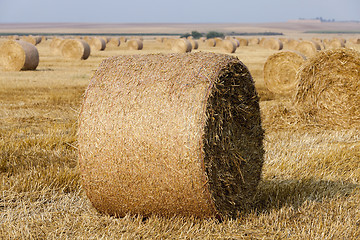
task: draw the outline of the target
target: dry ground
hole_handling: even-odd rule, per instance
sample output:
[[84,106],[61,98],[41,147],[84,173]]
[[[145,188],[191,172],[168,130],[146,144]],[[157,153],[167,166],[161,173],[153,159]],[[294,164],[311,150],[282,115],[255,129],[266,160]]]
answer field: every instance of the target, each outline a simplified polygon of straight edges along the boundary
[[[261,108],[263,116],[263,125],[266,132],[265,143],[266,154],[262,180],[253,205],[240,219],[220,222],[214,219],[205,220],[179,217],[167,218],[154,216],[144,219],[140,216],[127,216],[123,218],[116,218],[97,213],[87,199],[80,185],[77,164],[76,134],[77,128],[77,119],[84,92],[94,71],[104,58],[115,55],[141,53],[166,52],[158,42],[146,40],[142,51],[136,52],[127,50],[122,46],[92,53],[89,59],[84,61],[68,60],[50,53],[49,40],[38,45],[40,56],[40,63],[36,71],[8,72],[0,73],[0,211],[0,239],[208,239],[360,239],[360,134],[358,129],[343,129],[312,125],[298,122],[296,117],[291,115],[291,100],[276,96],[265,89],[262,74],[262,69],[267,57],[275,51],[250,46],[238,48],[235,55],[248,66],[256,82],[256,86],[261,97]],[[221,52],[221,49],[208,49],[200,44],[200,50]]]

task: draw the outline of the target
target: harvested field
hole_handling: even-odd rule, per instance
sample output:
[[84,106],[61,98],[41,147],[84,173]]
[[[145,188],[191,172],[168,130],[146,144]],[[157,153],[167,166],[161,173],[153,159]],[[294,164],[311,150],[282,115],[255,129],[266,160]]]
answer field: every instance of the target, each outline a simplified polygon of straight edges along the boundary
[[[0,71],[0,177],[1,181],[0,212],[0,239],[7,239],[286,239],[360,239],[360,140],[359,127],[354,124],[345,125],[319,120],[315,122],[311,111],[300,111],[291,99],[282,97],[269,91],[264,84],[263,70],[266,59],[276,51],[256,45],[241,46],[229,56],[238,57],[251,73],[258,93],[262,126],[264,130],[264,161],[261,178],[251,204],[234,219],[200,218],[179,215],[168,217],[157,214],[148,216],[127,214],[121,218],[98,212],[86,195],[79,170],[78,159],[78,119],[85,92],[92,77],[102,61],[110,57],[140,54],[173,54],[172,50],[154,38],[145,38],[142,51],[127,49],[126,43],[122,41],[120,45],[92,53],[86,61],[68,59],[52,53],[51,36],[37,45],[40,61],[35,71]],[[199,48],[187,54],[202,52],[222,53],[222,48],[211,47],[199,42]],[[353,92],[345,103],[344,117],[348,115],[347,109],[359,106],[353,97],[358,96]],[[345,83],[338,84],[338,88],[344,90],[340,95],[333,96],[335,104],[346,97]],[[285,36],[290,39],[311,38],[301,33],[295,36]],[[327,66],[325,77],[331,80],[330,75],[343,76],[332,73]],[[357,43],[349,42],[351,49],[360,49]],[[198,74],[198,69],[190,69],[186,74]],[[185,112],[174,112],[175,119]],[[342,63],[338,62],[334,65],[327,65],[334,69]],[[146,120],[147,114],[138,119]],[[181,99],[173,103],[178,104],[182,103]],[[179,142],[182,148],[187,143]],[[173,90],[180,90],[174,85]],[[183,201],[180,195],[178,202]]]

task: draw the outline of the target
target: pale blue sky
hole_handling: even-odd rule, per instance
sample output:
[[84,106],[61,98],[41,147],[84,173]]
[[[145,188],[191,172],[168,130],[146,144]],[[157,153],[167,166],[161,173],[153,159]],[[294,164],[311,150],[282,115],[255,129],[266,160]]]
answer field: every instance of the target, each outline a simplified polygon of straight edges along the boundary
[[45,22],[64,22],[119,23],[142,23],[146,22],[155,23],[227,23],[272,22],[282,22],[290,19],[322,17],[325,19],[334,19],[338,21],[351,20],[355,20],[360,21],[360,0],[241,0],[208,0],[204,1],[188,0],[110,0],[0,0],[0,23]]

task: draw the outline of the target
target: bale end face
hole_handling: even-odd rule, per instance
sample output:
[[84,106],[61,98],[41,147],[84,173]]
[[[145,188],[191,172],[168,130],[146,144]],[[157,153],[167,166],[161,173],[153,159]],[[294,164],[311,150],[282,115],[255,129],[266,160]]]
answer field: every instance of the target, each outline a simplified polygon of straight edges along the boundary
[[302,65],[305,61],[306,57],[299,53],[294,51],[282,51],[271,55],[268,57],[264,65],[264,83],[268,90],[274,93],[284,95],[292,95],[295,93],[297,84],[296,75]]
[[2,43],[0,47],[0,67],[2,70],[9,71],[32,70],[35,70],[39,63],[39,54],[37,48],[31,43],[20,40],[9,40]]
[[223,54],[199,53],[140,55],[113,57],[104,61],[95,73],[87,90],[79,120],[79,161],[84,188],[93,205],[101,212],[121,216],[128,214],[139,214],[147,216],[154,213],[167,216],[180,215],[203,217],[210,217],[218,215],[236,217],[242,209],[247,208],[253,198],[261,173],[264,152],[262,142],[263,138],[258,99],[252,78],[247,68],[236,58]]

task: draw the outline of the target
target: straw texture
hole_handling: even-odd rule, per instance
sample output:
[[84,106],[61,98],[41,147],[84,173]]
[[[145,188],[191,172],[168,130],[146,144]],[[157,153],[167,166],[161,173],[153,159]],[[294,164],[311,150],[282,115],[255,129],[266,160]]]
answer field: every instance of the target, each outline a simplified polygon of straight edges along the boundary
[[264,82],[267,89],[274,93],[286,95],[289,94],[293,94],[295,89],[297,85],[296,79],[296,75],[300,68],[304,63],[306,59],[303,55],[297,52],[293,51],[282,51],[272,55],[268,57],[264,65]]
[[86,92],[79,120],[79,162],[84,189],[92,203],[99,211],[118,216],[123,216],[128,213],[146,216],[156,214],[168,216],[179,215],[203,217],[224,216],[236,217],[241,209],[245,208],[251,203],[260,178],[263,161],[263,133],[260,116],[258,98],[251,75],[246,67],[237,58],[222,54],[196,52],[198,53],[139,55],[114,57],[104,60],[94,75]]
[[339,49],[322,51],[306,62],[298,73],[297,80],[299,84],[295,100],[298,107],[302,111],[313,117],[317,124],[333,125],[345,127],[352,126],[360,126],[360,53],[352,49],[341,48]]
[[82,40],[68,39],[66,40],[64,40],[64,44],[62,46],[62,56],[73,59],[85,60],[89,57],[90,53],[90,47],[88,43]]
[[39,54],[37,48],[32,44],[28,42],[20,40],[9,40],[4,42],[0,46],[0,67],[2,70],[9,71],[31,70],[35,70],[39,63]]

